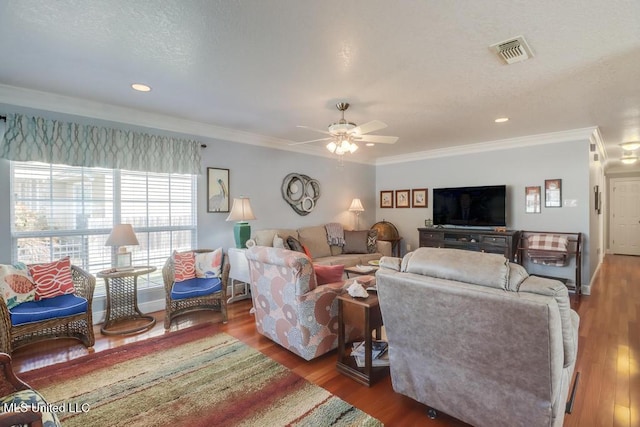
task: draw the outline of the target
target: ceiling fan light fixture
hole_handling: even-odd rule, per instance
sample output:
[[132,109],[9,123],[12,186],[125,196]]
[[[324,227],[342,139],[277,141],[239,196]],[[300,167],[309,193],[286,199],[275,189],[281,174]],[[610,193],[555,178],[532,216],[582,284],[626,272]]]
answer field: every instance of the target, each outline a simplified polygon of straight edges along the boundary
[[359,147],[358,148],[357,144],[353,143],[350,146],[349,150],[352,154],[356,151],[357,151]]
[[332,141],[326,145],[326,148],[332,153],[336,152],[336,150],[338,147],[334,141]]
[[622,149],[626,151],[632,151],[637,150],[640,146],[640,141],[630,141],[619,144]]
[[626,155],[628,156],[623,156],[621,159],[621,163],[629,165],[629,164],[633,164],[638,161],[638,157],[633,155]]

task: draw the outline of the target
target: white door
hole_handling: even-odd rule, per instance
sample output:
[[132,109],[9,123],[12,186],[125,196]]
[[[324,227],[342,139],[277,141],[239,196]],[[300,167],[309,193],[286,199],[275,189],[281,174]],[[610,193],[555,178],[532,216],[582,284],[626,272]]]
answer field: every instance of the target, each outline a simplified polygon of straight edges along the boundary
[[611,233],[612,237],[611,248],[614,253],[629,255],[640,255],[640,178],[615,178],[611,180]]

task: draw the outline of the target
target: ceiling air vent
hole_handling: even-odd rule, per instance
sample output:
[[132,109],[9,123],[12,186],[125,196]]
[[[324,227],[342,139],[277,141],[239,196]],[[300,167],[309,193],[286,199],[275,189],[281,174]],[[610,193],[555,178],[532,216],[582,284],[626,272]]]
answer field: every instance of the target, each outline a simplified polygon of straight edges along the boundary
[[511,64],[529,59],[533,56],[531,49],[522,35],[517,37],[491,45],[490,48],[496,52],[500,58],[504,60],[507,64]]

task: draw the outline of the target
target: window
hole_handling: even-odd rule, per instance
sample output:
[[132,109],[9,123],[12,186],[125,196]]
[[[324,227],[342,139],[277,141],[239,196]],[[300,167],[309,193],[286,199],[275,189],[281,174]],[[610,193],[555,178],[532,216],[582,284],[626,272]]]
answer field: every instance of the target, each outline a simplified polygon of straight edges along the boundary
[[[46,164],[33,162],[11,162],[12,217],[12,242],[13,260],[26,263],[47,262],[69,255],[73,263],[94,274],[112,266],[113,248],[104,245],[113,225],[120,223],[133,224],[140,246],[129,248],[133,253],[133,265],[153,265],[158,269],[147,277],[139,277],[138,287],[162,286],[162,265],[174,250],[184,250],[196,247],[196,178],[192,175],[138,172]],[[104,286],[98,280],[97,287]]]

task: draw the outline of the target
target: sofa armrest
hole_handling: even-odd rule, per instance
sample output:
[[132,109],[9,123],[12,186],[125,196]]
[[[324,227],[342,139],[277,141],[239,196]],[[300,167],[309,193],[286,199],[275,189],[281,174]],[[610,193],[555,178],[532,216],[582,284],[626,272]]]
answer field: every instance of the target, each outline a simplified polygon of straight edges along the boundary
[[380,267],[383,268],[390,269],[396,271],[401,271],[401,268],[402,258],[393,257],[389,256],[383,256],[380,260]]
[[552,296],[556,301],[560,314],[564,353],[564,361],[563,366],[567,367],[575,363],[577,352],[578,340],[577,329],[579,325],[579,316],[570,307],[570,302],[567,288],[564,284],[556,280],[534,276],[530,276],[521,283],[519,290],[520,293],[525,292],[542,295]]
[[392,256],[392,243],[388,241],[385,241],[377,240],[377,252],[383,255],[384,256]]
[[81,268],[75,265],[71,265],[72,277],[74,285],[76,295],[86,298],[90,309],[91,306],[95,288],[96,282],[95,276],[87,272]]

